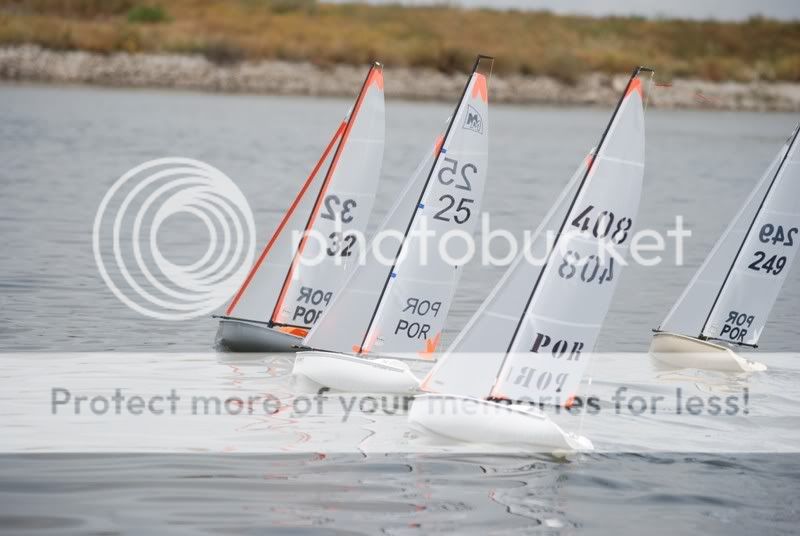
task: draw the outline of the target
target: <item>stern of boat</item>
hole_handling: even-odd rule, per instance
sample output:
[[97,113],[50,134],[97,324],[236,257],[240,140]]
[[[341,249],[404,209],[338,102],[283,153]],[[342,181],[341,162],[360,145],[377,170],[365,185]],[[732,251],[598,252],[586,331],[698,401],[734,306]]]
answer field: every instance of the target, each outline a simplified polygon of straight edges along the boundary
[[417,392],[419,387],[419,379],[415,377],[406,363],[395,359],[375,359],[322,351],[303,351],[297,353],[292,373],[295,377],[302,376],[314,383],[337,391],[398,394],[407,394]]
[[582,451],[593,450],[593,445],[589,438],[566,432],[545,414],[533,406],[512,406],[476,398],[453,395],[427,394],[416,397],[409,411],[408,419],[411,424],[429,433],[468,443],[522,446],[527,450],[541,451],[556,455],[561,455]]
[[750,372],[766,370],[766,366],[760,363],[746,359],[740,356],[727,346],[683,335],[667,332],[657,332],[653,337],[649,351],[651,357],[661,363],[678,368],[693,368],[731,372]]
[[302,337],[279,331],[263,323],[231,318],[219,318],[219,325],[215,340],[216,347],[223,351],[240,352],[267,352],[271,353],[296,352],[302,345]]

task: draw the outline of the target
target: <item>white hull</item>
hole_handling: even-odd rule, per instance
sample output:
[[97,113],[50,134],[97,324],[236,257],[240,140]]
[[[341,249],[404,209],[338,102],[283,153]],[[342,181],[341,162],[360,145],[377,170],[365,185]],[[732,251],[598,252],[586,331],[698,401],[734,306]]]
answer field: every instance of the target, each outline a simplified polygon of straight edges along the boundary
[[475,398],[451,395],[428,394],[416,396],[408,416],[409,422],[429,432],[460,441],[483,444],[487,443],[519,446],[534,447],[557,455],[581,451],[594,450],[591,441],[587,438],[566,432],[543,413],[532,407],[511,406]]
[[767,367],[763,364],[745,359],[738,355],[731,349],[725,346],[687,336],[665,332],[661,332],[654,335],[650,348],[650,355],[658,361],[674,367],[683,368],[692,368],[733,372],[747,372],[764,371]]
[[393,359],[374,359],[321,351],[305,351],[297,353],[292,374],[296,377],[302,377],[314,383],[337,391],[352,392],[387,393],[405,394],[418,391],[419,381],[410,370],[406,363]]
[[236,352],[295,352],[302,347],[302,338],[279,331],[262,323],[238,319],[224,318],[219,320],[219,326],[215,341],[217,346],[225,350]]

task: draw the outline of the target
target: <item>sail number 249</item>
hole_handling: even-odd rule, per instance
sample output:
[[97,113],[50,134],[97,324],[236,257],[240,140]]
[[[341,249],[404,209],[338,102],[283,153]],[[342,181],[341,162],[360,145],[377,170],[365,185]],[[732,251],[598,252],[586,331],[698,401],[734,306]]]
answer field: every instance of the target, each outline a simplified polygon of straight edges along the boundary
[[[788,247],[795,246],[794,237],[798,232],[798,228],[794,227],[784,231],[784,226],[768,223],[763,225],[759,233],[759,242]],[[753,260],[748,266],[748,268],[755,271],[762,271],[774,275],[780,274],[785,266],[787,261],[787,256],[775,255],[769,256],[763,251],[755,251]]]
[[[472,191],[470,177],[475,175],[478,170],[475,164],[467,163],[460,166],[457,160],[445,157],[437,175],[438,181],[444,186],[453,186],[455,190],[466,192]],[[473,214],[469,206],[474,203],[474,199],[465,197],[459,192],[454,192],[458,195],[445,194],[439,197],[439,201],[445,204],[433,215],[434,219],[448,222],[452,220],[459,225],[467,222]]]

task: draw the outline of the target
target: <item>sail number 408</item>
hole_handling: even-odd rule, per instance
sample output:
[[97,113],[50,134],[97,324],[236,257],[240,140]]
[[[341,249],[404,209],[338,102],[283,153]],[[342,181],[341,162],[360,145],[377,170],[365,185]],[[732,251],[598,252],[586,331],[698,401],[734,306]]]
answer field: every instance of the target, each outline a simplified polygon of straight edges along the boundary
[[629,232],[632,226],[632,219],[628,217],[624,217],[617,219],[612,211],[604,210],[594,215],[594,205],[589,205],[583,210],[572,220],[571,225],[583,231],[590,231],[595,238],[603,239],[609,237],[615,244],[622,244],[628,237]]
[[[470,176],[474,176],[478,170],[475,164],[465,163],[460,168],[457,160],[445,157],[437,175],[438,181],[445,186],[452,186],[456,189],[468,192],[472,190]],[[444,206],[436,212],[432,218],[447,222],[452,220],[459,225],[467,222],[470,218],[472,213],[469,205],[474,204],[474,199],[458,196],[460,198],[450,194],[445,194],[439,197],[439,201],[444,202]]]
[[559,267],[558,272],[559,276],[565,279],[572,279],[577,273],[581,281],[588,283],[595,281],[601,285],[607,281],[612,281],[614,277],[614,257],[608,257],[608,264],[604,265],[603,260],[597,255],[590,255],[585,258],[581,258],[580,254],[571,250],[566,252]]

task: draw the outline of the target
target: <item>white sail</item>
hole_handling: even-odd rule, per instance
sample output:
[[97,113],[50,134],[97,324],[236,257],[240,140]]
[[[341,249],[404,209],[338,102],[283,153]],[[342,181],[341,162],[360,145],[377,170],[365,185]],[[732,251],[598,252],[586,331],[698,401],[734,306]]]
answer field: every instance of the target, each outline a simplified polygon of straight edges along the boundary
[[747,233],[725,279],[702,331],[703,337],[737,344],[756,345],[780,290],[791,268],[800,243],[800,153],[798,149],[796,129],[783,159],[770,183]]
[[370,244],[363,264],[358,266],[350,275],[325,312],[309,332],[303,342],[304,346],[343,353],[357,353],[360,348],[360,343],[379,297],[388,270],[387,263],[392,261],[397,254],[409,215],[415,210],[435,156],[434,151],[429,151],[419,165],[396,202],[379,227],[376,236],[390,236],[385,240],[378,242],[374,240]]
[[464,244],[463,238],[451,240],[455,245],[448,249],[450,256],[443,259],[438,248],[441,239],[448,231],[457,230],[469,237],[474,229],[485,182],[488,160],[488,98],[487,77],[491,67],[490,58],[479,58],[443,139],[437,148],[433,166],[425,170],[423,187],[404,213],[398,213],[403,241],[393,261],[389,263],[371,259],[356,271],[331,308],[304,342],[310,347],[333,351],[363,354],[371,352],[385,354],[416,352],[428,358],[436,349],[460,272],[456,261],[464,256],[457,245]]
[[261,321],[298,328],[308,328],[315,322],[354,267],[368,221],[372,209],[382,161],[385,135],[383,78],[380,64],[373,64],[353,107],[302,190],[226,312],[226,316]]
[[[361,350],[385,355],[393,353],[416,353],[421,357],[432,357],[438,346],[454,292],[468,255],[464,237],[470,241],[477,222],[487,174],[489,125],[487,75],[477,71],[469,79],[463,98],[454,115],[403,246],[401,255],[392,270]],[[422,235],[427,231],[432,239]],[[454,238],[446,241],[448,233]]]
[[528,303],[507,350],[507,354],[490,397],[517,400],[529,400],[557,405],[564,404],[575,393],[587,360],[584,354],[592,351],[610,304],[635,227],[634,222],[638,213],[644,170],[644,116],[642,86],[638,71],[631,79],[584,178],[547,262],[529,294]]
[[777,154],[737,214],[723,233],[657,330],[693,336],[700,334],[728,271],[739,248],[742,243],[764,197],[788,148],[788,141]]
[[295,198],[243,283],[226,310],[226,316],[269,323],[275,306],[282,291],[284,282],[293,260],[299,241],[295,234],[302,231],[308,220],[325,177],[324,171],[330,165],[334,149],[338,146],[347,121],[343,121],[332,138],[320,159]]
[[526,244],[528,254],[520,252],[493,290],[459,333],[454,341],[420,385],[426,391],[481,398],[490,392],[519,319],[520,312],[524,310],[532,281],[537,279],[542,269],[544,260],[562,221],[591,160],[592,150],[575,172],[532,236],[530,244]]
[[[631,188],[633,193],[619,195],[609,206],[608,212],[625,210],[625,218],[635,216],[643,171],[644,131],[641,86],[638,69],[628,85],[597,150],[592,151],[565,188],[537,230],[530,246],[530,260],[520,255],[459,335],[452,346],[422,382],[422,390],[475,397],[493,397],[564,404],[579,381],[585,360],[557,356],[563,346],[560,339],[538,337],[538,329],[562,328],[577,323],[562,319],[575,309],[584,323],[588,324],[584,307],[590,308],[598,325],[605,314],[604,304],[588,303],[601,297],[605,303],[611,298],[590,285],[611,288],[618,274],[603,273],[603,283],[596,281],[601,274],[589,269],[584,277],[581,265],[561,276],[552,267],[561,268],[562,262],[556,262],[568,251],[584,251],[585,243],[597,242],[599,237],[593,237],[594,225],[584,225],[585,219],[599,203],[611,203],[602,188]],[[598,225],[597,236],[614,235],[623,243],[629,239],[615,230],[603,233],[604,226]],[[577,335],[592,338],[583,345],[590,351],[596,335],[581,330]],[[557,348],[556,357],[545,353],[548,348]],[[575,222],[578,236],[566,229]],[[508,371],[518,368],[517,377],[508,376]],[[561,303],[548,304],[556,296]],[[513,381],[521,377],[520,384],[515,386]],[[553,281],[554,276],[564,281]],[[558,294],[546,288],[553,287]],[[623,244],[613,244],[616,249]]]

